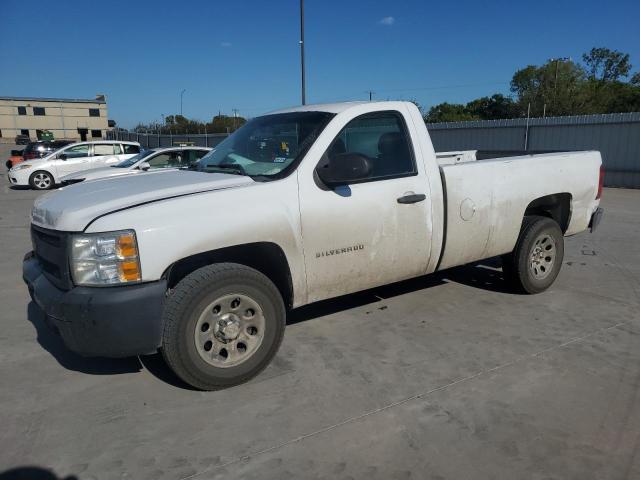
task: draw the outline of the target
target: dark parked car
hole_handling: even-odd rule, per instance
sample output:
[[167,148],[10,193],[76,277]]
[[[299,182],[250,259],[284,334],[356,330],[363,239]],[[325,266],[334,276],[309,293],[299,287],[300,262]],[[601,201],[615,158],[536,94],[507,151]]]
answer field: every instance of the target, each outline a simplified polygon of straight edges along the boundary
[[52,152],[74,142],[70,140],[53,140],[51,141],[40,141],[29,143],[27,145],[23,152],[24,161],[36,158],[41,158]]
[[18,145],[27,145],[30,141],[30,137],[27,135],[17,135],[15,138],[15,144]]

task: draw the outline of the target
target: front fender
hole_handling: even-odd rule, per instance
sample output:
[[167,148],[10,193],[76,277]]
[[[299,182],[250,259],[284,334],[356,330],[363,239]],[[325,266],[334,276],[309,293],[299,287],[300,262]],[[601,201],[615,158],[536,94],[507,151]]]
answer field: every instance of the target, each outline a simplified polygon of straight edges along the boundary
[[293,175],[284,179],[271,182],[257,183],[222,190],[193,194],[154,202],[122,210],[105,215],[92,222],[86,231],[90,233],[126,229],[135,229],[138,241],[143,281],[155,281],[160,279],[167,268],[179,260],[197,254],[248,243],[269,242],[278,245],[284,253],[290,268],[296,306],[306,303],[306,280],[303,260],[296,177]]

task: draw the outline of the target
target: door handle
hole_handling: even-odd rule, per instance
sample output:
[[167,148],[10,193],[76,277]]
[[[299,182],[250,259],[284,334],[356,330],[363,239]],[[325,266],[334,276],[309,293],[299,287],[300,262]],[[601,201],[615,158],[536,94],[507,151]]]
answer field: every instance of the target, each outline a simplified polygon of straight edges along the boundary
[[400,204],[408,204],[417,203],[425,200],[427,195],[423,194],[409,194],[398,198],[397,201]]

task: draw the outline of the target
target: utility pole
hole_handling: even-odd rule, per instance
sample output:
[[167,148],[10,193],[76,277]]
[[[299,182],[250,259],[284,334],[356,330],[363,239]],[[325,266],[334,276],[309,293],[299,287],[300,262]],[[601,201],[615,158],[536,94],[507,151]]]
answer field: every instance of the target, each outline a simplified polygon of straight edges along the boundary
[[529,138],[529,125],[530,117],[531,103],[529,102],[528,104],[527,115],[525,132],[524,145],[524,150],[526,151],[528,150]]
[[369,101],[372,101],[372,97],[374,93],[375,95],[375,92],[370,90],[366,92],[369,94]]
[[564,62],[569,61],[572,59],[569,57],[561,57],[559,58],[551,59],[551,61],[555,61],[555,65],[554,88],[554,96],[553,100],[554,114],[558,115],[557,114],[557,95],[558,73],[559,63],[560,61]]
[[301,63],[301,101],[302,105],[306,105],[306,89],[305,68],[304,45],[304,0],[300,0],[300,38],[299,45],[300,43]]
[[183,89],[180,94],[180,115],[183,116],[183,96],[186,91],[186,89]]
[[233,124],[234,128],[234,132],[237,128],[237,119],[238,109],[234,109],[236,108],[232,109],[234,116],[234,120]]

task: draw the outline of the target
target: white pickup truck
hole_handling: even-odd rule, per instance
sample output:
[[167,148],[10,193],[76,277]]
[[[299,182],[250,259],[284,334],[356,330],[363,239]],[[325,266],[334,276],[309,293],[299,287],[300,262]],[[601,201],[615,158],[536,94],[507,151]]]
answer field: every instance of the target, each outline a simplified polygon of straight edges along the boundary
[[478,161],[438,161],[420,111],[409,102],[368,102],[302,106],[275,112],[251,120],[201,160],[197,171],[167,171],[80,183],[40,197],[32,208],[32,251],[25,256],[22,273],[34,301],[45,311],[48,323],[60,333],[67,347],[83,355],[117,357],[155,353],[159,348],[168,364],[182,380],[199,389],[213,390],[241,383],[260,372],[274,356],[282,340],[288,310],[306,304],[496,256],[502,256],[506,280],[523,293],[540,293],[554,282],[563,261],[563,238],[596,227],[603,211],[599,207],[603,174],[599,152],[558,153]]

